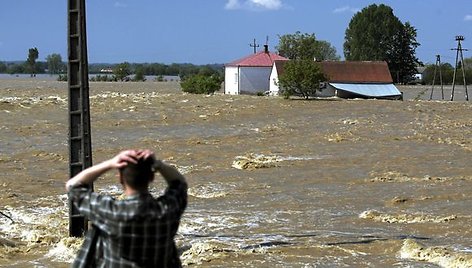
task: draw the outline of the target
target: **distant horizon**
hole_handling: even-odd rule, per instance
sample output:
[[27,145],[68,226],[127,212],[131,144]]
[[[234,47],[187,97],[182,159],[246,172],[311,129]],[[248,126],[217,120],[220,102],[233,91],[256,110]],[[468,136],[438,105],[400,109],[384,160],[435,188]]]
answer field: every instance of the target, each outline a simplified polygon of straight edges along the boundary
[[[198,66],[211,65],[224,65],[227,63],[216,63],[196,64],[188,62],[174,62],[170,63],[158,62],[134,62],[124,61],[122,62],[118,62],[114,63],[108,62],[88,62],[89,65],[113,65],[120,64],[126,62],[130,63],[131,64],[162,64],[166,65],[179,64],[190,64]],[[25,60],[4,60],[0,59],[0,62],[9,63],[23,63],[27,61]],[[38,60],[35,62],[48,62],[45,60]],[[63,64],[68,62],[63,60]]]

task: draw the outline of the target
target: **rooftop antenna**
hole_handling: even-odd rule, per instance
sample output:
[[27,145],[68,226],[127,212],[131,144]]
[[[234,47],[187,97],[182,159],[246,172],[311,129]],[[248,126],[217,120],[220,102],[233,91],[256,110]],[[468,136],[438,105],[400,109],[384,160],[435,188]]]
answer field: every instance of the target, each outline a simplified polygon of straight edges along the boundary
[[250,47],[253,47],[254,51],[254,53],[255,55],[257,51],[256,50],[257,47],[258,49],[259,45],[260,44],[256,44],[256,40],[254,37],[253,43],[249,44]]
[[268,44],[269,40],[269,36],[266,36],[266,42],[264,46],[264,49],[265,53],[269,53],[269,45]]
[[457,71],[458,67],[458,63],[459,53],[460,55],[460,62],[462,71],[464,87],[465,87],[465,97],[467,102],[469,100],[466,80],[465,69],[463,55],[462,51],[468,51],[468,49],[463,49],[461,44],[462,43],[460,42],[465,40],[464,36],[460,35],[459,35],[455,37],[455,39],[458,43],[458,44],[457,48],[454,48],[450,50],[455,50],[457,51],[454,71],[453,78],[453,83],[452,87],[451,98],[450,100],[453,101],[454,96],[454,92],[456,80]]
[[434,89],[436,76],[437,70],[439,67],[439,75],[441,88],[442,100],[444,100],[443,80],[442,73],[441,59],[440,55],[436,55],[436,63],[435,65],[431,91],[430,98],[429,100],[432,100],[433,96]]

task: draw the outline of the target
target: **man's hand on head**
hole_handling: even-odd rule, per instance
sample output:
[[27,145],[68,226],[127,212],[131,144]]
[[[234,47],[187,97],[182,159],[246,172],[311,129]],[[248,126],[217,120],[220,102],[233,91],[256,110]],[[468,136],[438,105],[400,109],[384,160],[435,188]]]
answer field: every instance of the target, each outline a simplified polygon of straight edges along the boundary
[[137,158],[145,160],[150,158],[154,161],[155,161],[155,157],[154,152],[150,151],[152,150],[144,149],[146,150],[137,150]]
[[126,150],[117,154],[116,156],[109,160],[109,164],[111,168],[114,168],[119,169],[124,167],[130,163],[136,164],[138,159],[139,159],[138,152],[139,151],[133,150]]

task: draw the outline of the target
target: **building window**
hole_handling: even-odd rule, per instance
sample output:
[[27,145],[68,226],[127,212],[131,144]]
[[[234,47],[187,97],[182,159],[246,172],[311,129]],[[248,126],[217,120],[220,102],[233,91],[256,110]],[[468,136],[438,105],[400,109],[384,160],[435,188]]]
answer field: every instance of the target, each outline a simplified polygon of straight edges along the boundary
[[238,82],[238,75],[236,72],[234,75],[235,81],[234,79],[234,84],[237,84]]

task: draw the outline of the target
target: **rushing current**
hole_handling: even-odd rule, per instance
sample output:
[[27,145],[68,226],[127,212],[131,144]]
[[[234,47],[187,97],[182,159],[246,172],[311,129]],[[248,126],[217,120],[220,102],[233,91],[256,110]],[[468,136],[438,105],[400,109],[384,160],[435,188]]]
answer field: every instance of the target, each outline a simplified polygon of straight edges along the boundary
[[[405,101],[324,99],[310,100],[289,100],[264,96],[194,95],[181,93],[177,83],[165,82],[130,83],[90,83],[93,160],[97,164],[125,148],[151,148],[158,157],[175,166],[186,176],[189,183],[189,202],[176,239],[184,266],[207,267],[472,267],[471,199],[472,181],[472,105],[457,96],[454,101],[430,100],[426,87],[402,87]],[[68,267],[81,243],[81,238],[68,238],[68,210],[64,184],[68,177],[68,145],[67,84],[51,80],[0,80],[0,245],[0,267]],[[121,189],[116,176],[110,172],[96,183],[95,191],[121,198]],[[160,195],[165,185],[158,177],[152,188],[154,195]],[[456,89],[459,96],[464,90]]]

